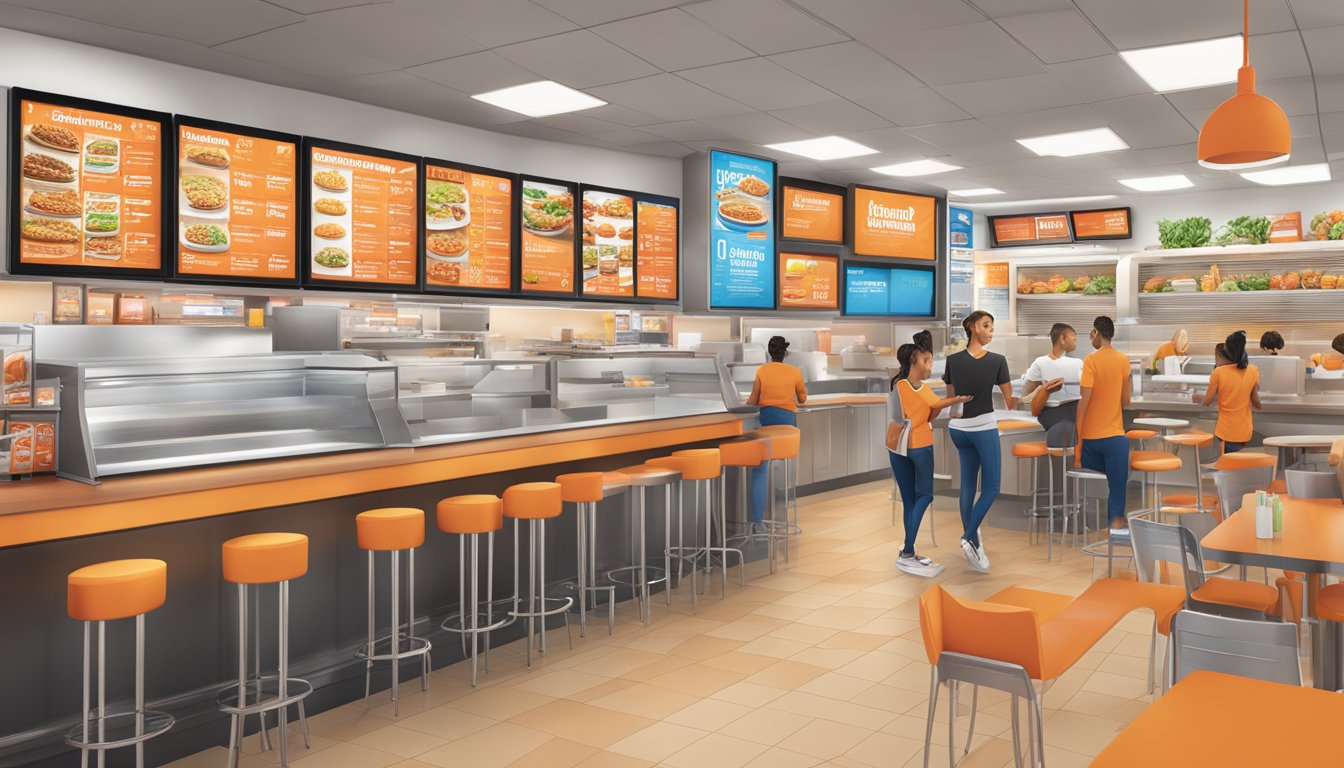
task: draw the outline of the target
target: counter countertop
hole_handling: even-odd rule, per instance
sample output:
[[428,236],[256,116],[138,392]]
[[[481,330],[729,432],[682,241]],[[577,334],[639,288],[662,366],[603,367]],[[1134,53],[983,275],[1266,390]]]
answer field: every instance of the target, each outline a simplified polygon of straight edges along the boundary
[[109,478],[96,487],[47,475],[0,486],[0,548],[198,519],[269,507],[291,505],[526,468],[738,436],[742,433],[742,414],[720,413],[574,429],[419,448],[390,448]]
[[[1309,394],[1300,397],[1277,395],[1261,395],[1263,410],[1259,413],[1270,414],[1301,414],[1335,416],[1344,416],[1344,395],[1324,394]],[[1157,412],[1201,413],[1212,419],[1217,417],[1217,408],[1212,406],[1208,407],[1186,400],[1165,399],[1158,397],[1141,396],[1133,398],[1128,411],[1139,410]]]

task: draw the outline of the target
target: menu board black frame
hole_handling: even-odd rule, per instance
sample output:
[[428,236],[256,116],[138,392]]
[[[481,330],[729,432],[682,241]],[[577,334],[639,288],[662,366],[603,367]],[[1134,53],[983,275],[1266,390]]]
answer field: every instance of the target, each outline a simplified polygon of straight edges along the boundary
[[[425,156],[421,158],[419,171],[420,221],[418,228],[418,273],[422,293],[440,295],[504,297],[518,294],[521,277],[519,273],[521,241],[521,176],[517,173]],[[508,179],[512,184],[510,207],[510,286],[503,289],[473,288],[452,288],[431,284],[426,273],[429,258],[424,245],[429,232],[424,223],[425,213],[425,196],[427,189],[427,169],[429,165],[458,169],[467,173],[493,176]]]
[[[1071,212],[1064,210],[1030,213],[1004,214],[986,217],[986,224],[991,248],[1036,247],[1067,245],[1076,242],[1073,227]],[[1009,243],[1002,243],[998,241],[994,224],[996,220],[1007,219],[1017,219],[1029,217],[1041,217],[1044,216],[1063,216],[1069,229],[1068,240],[1058,240],[1043,242],[1037,240]]]
[[[852,198],[847,187],[805,179],[778,175],[776,180],[777,188],[777,197],[775,209],[777,243],[799,243],[806,244],[810,247],[817,246],[842,249],[851,244],[849,213],[852,203]],[[785,190],[791,188],[817,192],[836,196],[840,199],[842,228],[840,240],[786,237],[784,233],[784,220]]]
[[[681,214],[681,200],[675,197],[642,193],[636,193],[634,198],[635,212],[635,294],[634,302],[644,304],[676,304],[680,302],[682,283],[681,265],[682,267],[681,248],[683,232]],[[677,222],[675,253],[676,289],[672,298],[640,297],[639,291],[638,208],[641,202],[674,208]]]
[[[1115,207],[1075,210],[1069,211],[1068,215],[1070,227],[1072,231],[1072,239],[1074,243],[1133,239],[1133,221],[1132,210],[1130,206],[1117,206]],[[1085,236],[1077,234],[1077,227],[1074,217],[1078,214],[1107,212],[1124,211],[1126,216],[1127,232],[1122,235]]]
[[[423,190],[419,185],[419,180],[423,175],[423,157],[366,146],[305,136],[302,144],[300,203],[301,207],[299,253],[302,264],[302,286],[308,288],[345,291],[397,293],[423,293],[418,243],[423,237],[424,201]],[[417,184],[416,205],[417,276],[415,283],[405,284],[326,280],[312,277],[310,230],[312,198],[309,181],[312,177],[312,151],[317,147],[342,152],[365,155],[415,164]]]
[[[634,302],[637,297],[638,287],[638,255],[637,194],[630,190],[591,184],[580,183],[575,207],[576,213],[576,231],[579,236],[575,269],[578,298],[585,301],[593,301],[607,303],[617,303]],[[631,213],[630,222],[632,237],[630,241],[633,257],[631,269],[632,281],[630,288],[631,296],[609,296],[585,294],[583,290],[583,269],[582,256],[585,245],[583,241],[583,206],[584,194],[589,191],[594,192],[629,197],[631,201]]]
[[[528,298],[558,300],[572,300],[580,297],[581,268],[581,202],[579,182],[555,179],[531,174],[518,173],[518,200],[517,204],[519,237],[516,248],[515,267],[516,278],[514,296],[521,298]],[[574,230],[571,274],[572,286],[570,291],[554,291],[528,290],[524,287],[523,276],[523,244],[524,228],[522,222],[521,207],[524,200],[523,191],[528,181],[567,188],[572,196],[574,203],[574,221],[571,225]]]
[[[927,265],[945,263],[948,201],[946,197],[915,191],[858,183],[848,185],[846,195],[845,242],[853,259],[878,266],[894,264]],[[933,259],[928,259],[859,252],[855,220],[859,214],[856,203],[856,194],[859,189],[874,192],[895,194],[932,200],[934,204]]]
[[[302,279],[300,239],[304,237],[307,224],[305,203],[301,191],[303,168],[302,157],[304,137],[297,135],[178,114],[173,118],[173,191],[167,194],[169,201],[168,227],[173,245],[168,281],[197,284],[254,287],[298,287]],[[182,127],[193,127],[237,134],[272,141],[292,143],[296,154],[294,186],[295,238],[293,254],[295,273],[293,278],[252,278],[238,279],[221,275],[183,275],[178,272],[181,244],[176,234],[179,214],[179,197],[176,191],[180,171],[177,141]]]
[[[171,177],[171,157],[175,155],[175,137],[172,114],[99,101],[11,86],[8,105],[8,161],[9,165],[8,198],[8,272],[12,275],[117,279],[164,280],[168,274],[167,240],[170,229],[167,195],[167,183]],[[23,217],[21,179],[23,143],[21,104],[25,99],[55,106],[103,112],[133,119],[155,121],[160,124],[160,183],[159,187],[160,235],[159,269],[108,268],[91,265],[50,265],[22,263],[20,259],[20,223]]]
[[[869,317],[919,319],[936,319],[938,315],[940,292],[940,271],[935,264],[927,262],[904,261],[899,263],[847,262],[841,265],[838,277],[841,303],[841,317]],[[851,313],[848,305],[849,283],[847,270],[851,267],[865,269],[924,271],[931,273],[932,279],[931,312],[926,315],[912,315],[889,313]]]

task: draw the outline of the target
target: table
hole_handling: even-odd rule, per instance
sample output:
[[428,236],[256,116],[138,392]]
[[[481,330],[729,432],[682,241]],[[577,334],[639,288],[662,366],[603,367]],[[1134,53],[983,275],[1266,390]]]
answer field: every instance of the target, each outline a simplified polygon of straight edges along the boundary
[[1309,453],[1328,453],[1335,442],[1344,439],[1344,435],[1288,435],[1268,437],[1263,440],[1263,445],[1281,449],[1287,449],[1293,452],[1290,456],[1291,461],[1287,460],[1282,462],[1285,468],[1290,467],[1295,464],[1298,457],[1296,452]]
[[1160,417],[1141,417],[1133,419],[1134,424],[1142,426],[1154,427],[1162,430],[1169,435],[1172,430],[1185,428],[1189,426],[1189,421],[1181,419],[1176,419]]
[[[1319,574],[1344,575],[1344,504],[1337,500],[1283,498],[1283,528],[1271,539],[1257,539],[1255,535],[1255,495],[1247,494],[1240,509],[1227,518],[1203,539],[1201,544],[1206,560]],[[1334,690],[1344,687],[1338,662],[1338,648],[1333,632],[1312,631],[1313,678],[1316,687]],[[1303,615],[1309,617],[1310,589],[1303,588]]]
[[1132,768],[1136,766],[1313,766],[1338,765],[1344,746],[1337,725],[1344,720],[1344,695],[1200,670],[1186,677],[1129,724],[1091,764],[1092,768]]

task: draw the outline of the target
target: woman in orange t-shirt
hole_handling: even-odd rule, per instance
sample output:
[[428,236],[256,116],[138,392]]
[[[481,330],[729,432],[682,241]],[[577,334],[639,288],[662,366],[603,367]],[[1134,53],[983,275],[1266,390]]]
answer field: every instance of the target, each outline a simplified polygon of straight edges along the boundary
[[[759,420],[761,426],[787,425],[797,427],[796,409],[798,405],[806,402],[807,392],[801,372],[798,368],[783,362],[789,346],[788,340],[781,336],[773,336],[768,342],[768,351],[771,361],[758,369],[747,404],[759,406]],[[752,516],[754,533],[764,533],[764,513],[767,505],[768,487],[768,475],[766,466],[753,469],[752,486]]]
[[1223,453],[1241,451],[1253,435],[1252,409],[1261,410],[1258,388],[1259,374],[1255,366],[1249,365],[1246,351],[1247,339],[1245,331],[1237,331],[1216,347],[1216,367],[1210,377],[1210,382],[1201,403],[1207,407],[1217,401],[1218,415],[1214,435],[1222,444]]

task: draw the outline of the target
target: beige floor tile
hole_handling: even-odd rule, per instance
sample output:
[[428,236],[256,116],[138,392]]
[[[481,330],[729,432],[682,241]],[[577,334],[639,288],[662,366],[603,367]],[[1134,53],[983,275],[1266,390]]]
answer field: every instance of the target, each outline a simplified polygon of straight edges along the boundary
[[826,720],[814,720],[803,727],[778,744],[782,748],[829,760],[839,757],[855,747],[873,734],[871,730],[853,725]]
[[793,661],[782,660],[746,678],[746,682],[789,690],[795,690],[805,683],[830,671],[825,668]]
[[509,768],[571,768],[587,760],[598,753],[597,749],[580,743],[560,738],[554,738],[533,750],[511,764]]
[[619,740],[652,724],[654,720],[620,712],[615,712],[586,704],[564,700],[558,700],[513,717],[511,722],[592,747],[602,749]]
[[684,668],[650,679],[648,684],[696,697],[703,698],[743,680],[748,675],[744,672],[738,672],[701,664],[693,664]]
[[749,615],[730,622],[707,633],[709,636],[745,642],[761,637],[788,624],[785,620],[763,616]]
[[1096,756],[1115,736],[1125,724],[1111,719],[1067,711],[1060,711],[1046,721],[1044,727],[1046,744],[1081,754]]
[[845,753],[847,757],[874,768],[885,768],[889,766],[902,764],[912,756],[922,753],[923,743],[916,740],[879,732],[869,736]]
[[294,759],[291,753],[291,765],[295,768],[385,768],[401,761],[402,757],[388,753],[349,743],[339,743],[310,756]]
[[765,751],[768,747],[753,742],[734,738],[718,733],[711,733],[665,759],[662,764],[674,768],[703,768],[708,765],[717,768],[740,768],[749,763]]
[[693,664],[693,660],[683,657],[669,655],[660,658],[656,661],[625,673],[620,677],[639,682],[645,682],[651,679]]
[[641,759],[657,762],[662,761],[707,735],[706,731],[664,722],[654,724],[623,739],[610,746],[607,751]]
[[[525,679],[514,684],[511,689],[520,693],[537,695],[548,698],[564,698],[609,682],[610,677],[571,669],[559,669],[529,676]],[[527,700],[527,696],[520,696],[519,702]]]
[[390,726],[348,740],[351,743],[392,754],[404,758],[412,758],[448,743],[448,739],[397,726]]
[[896,714],[910,713],[919,708],[915,714],[923,715],[923,709],[927,704],[927,692],[916,692],[878,683],[874,685],[849,700],[853,703],[882,710]]
[[742,645],[738,652],[780,659],[785,659],[812,647],[811,643],[769,635],[755,639]]
[[701,636],[687,638],[669,651],[671,655],[692,659],[698,661],[738,650],[744,642],[715,637]]
[[777,638],[791,641],[811,646],[819,644],[838,634],[839,630],[797,623],[793,623],[771,632],[766,639]]
[[700,661],[701,665],[740,673],[744,675],[750,675],[760,671],[776,662],[778,658],[735,651]]
[[655,765],[654,762],[630,757],[610,752],[602,751],[580,763],[577,768],[648,768]]
[[827,649],[813,646],[788,658],[793,661],[809,664],[831,670],[836,670],[863,657],[864,652],[856,650],[842,649]]
[[648,684],[642,683],[588,702],[593,706],[618,712],[659,720],[694,703],[699,698]]
[[1124,698],[1131,699],[1146,695],[1149,687],[1148,683],[1142,678],[1097,671],[1092,673],[1083,685],[1081,690]]
[[497,721],[492,719],[446,707],[441,707],[419,714],[403,718],[397,722],[400,727],[451,740],[458,739],[495,725]]
[[552,739],[550,734],[506,721],[477,732],[419,756],[419,760],[441,768],[456,768],[463,765],[468,765],[474,768],[503,768],[521,759],[529,753]]
[[856,678],[834,672],[830,672],[814,679],[800,687],[799,691],[842,701],[849,701],[875,685],[871,680]]
[[710,698],[705,698],[665,718],[665,722],[696,728],[707,731],[715,731],[739,718],[752,712],[753,708],[742,705]]
[[880,729],[897,717],[894,713],[849,702],[844,702],[794,690],[767,705],[768,708],[786,711],[805,716],[826,719],[855,725],[872,730]]
[[778,748],[770,748],[751,761],[743,768],[810,768],[821,764],[821,760],[812,756]]
[[734,721],[719,728],[718,732],[731,737],[747,740],[767,746],[774,746],[811,722],[813,718],[787,712],[761,708],[755,709]]
[[752,614],[790,621],[794,621],[810,613],[812,609],[806,607],[785,605],[776,602],[763,605],[755,609]]
[[621,678],[609,679],[603,684],[566,697],[567,700],[577,702],[588,702],[601,697],[639,684],[638,681]]
[[760,707],[783,695],[786,692],[778,688],[747,682],[742,682],[726,688],[712,695],[711,698],[718,699],[753,707]]
[[663,654],[629,648],[616,647],[590,662],[574,667],[575,671],[599,675],[607,677],[618,677],[664,658]]
[[[889,640],[890,636],[867,634],[859,632],[840,631],[820,642],[816,643],[817,648],[828,649],[839,649],[860,651],[865,653],[877,650]],[[903,631],[910,629],[918,629],[918,622],[909,622],[910,626]]]

